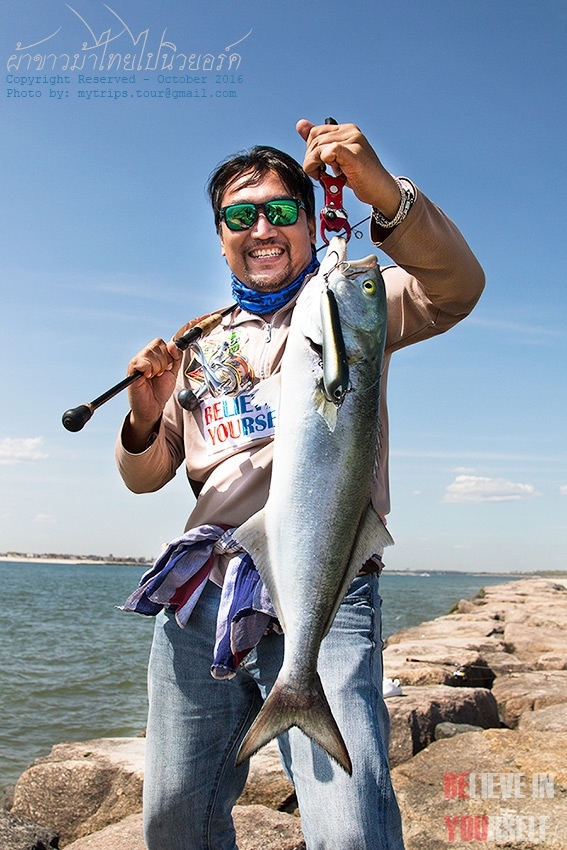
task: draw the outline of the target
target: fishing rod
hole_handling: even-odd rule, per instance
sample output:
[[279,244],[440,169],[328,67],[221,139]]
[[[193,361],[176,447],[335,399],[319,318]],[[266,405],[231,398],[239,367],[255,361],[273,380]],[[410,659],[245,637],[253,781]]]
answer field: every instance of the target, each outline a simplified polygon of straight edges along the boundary
[[[62,422],[65,428],[72,432],[77,432],[82,429],[92,416],[95,410],[124,390],[142,376],[143,372],[136,370],[92,401],[68,410],[62,415]],[[221,323],[223,317],[232,311],[237,305],[233,304],[226,308],[190,321],[179,330],[173,342],[180,351],[184,351],[201,337],[208,334]]]
[[[144,373],[136,370],[93,400],[66,411],[62,417],[62,424],[70,432],[79,432],[91,418],[96,410],[104,404],[126,389]],[[237,305],[233,304],[228,307],[191,321],[181,328],[173,341],[179,350],[184,351],[193,343],[209,333],[220,324],[222,318],[233,310]],[[362,221],[354,225],[352,229],[356,236],[356,228],[368,219],[363,219]],[[317,253],[328,246],[324,243],[316,249]]]

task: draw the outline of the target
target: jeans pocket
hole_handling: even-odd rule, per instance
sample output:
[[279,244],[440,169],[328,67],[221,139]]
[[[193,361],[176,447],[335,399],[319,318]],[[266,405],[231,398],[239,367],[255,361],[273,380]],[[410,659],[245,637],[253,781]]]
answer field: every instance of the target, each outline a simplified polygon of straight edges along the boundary
[[379,604],[379,598],[377,592],[377,578],[372,574],[357,576],[350,585],[344,598],[343,603],[354,605],[357,604],[367,604],[373,607],[375,604]]

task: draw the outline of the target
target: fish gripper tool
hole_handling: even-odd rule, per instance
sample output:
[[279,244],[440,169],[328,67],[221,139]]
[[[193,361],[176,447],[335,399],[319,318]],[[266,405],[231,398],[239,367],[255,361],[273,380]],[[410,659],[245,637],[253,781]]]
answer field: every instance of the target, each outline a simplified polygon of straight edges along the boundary
[[[319,180],[325,193],[324,205],[320,213],[320,231],[323,241],[328,245],[327,231],[334,233],[344,232],[345,239],[349,240],[351,233],[351,227],[348,221],[348,217],[343,205],[343,189],[346,183],[346,178],[343,174],[331,175],[322,167],[319,173]],[[337,124],[336,120],[330,117],[325,120],[325,124]]]

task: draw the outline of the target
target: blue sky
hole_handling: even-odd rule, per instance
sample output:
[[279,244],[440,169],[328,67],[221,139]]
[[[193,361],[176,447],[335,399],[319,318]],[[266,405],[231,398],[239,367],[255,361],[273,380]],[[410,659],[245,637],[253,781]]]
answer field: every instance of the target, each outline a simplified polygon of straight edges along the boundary
[[[302,160],[304,145],[294,129],[299,117],[321,122],[327,115],[360,125],[390,172],[407,175],[457,222],[487,272],[487,289],[471,318],[443,337],[405,349],[393,358],[390,383],[392,511],[389,522],[396,545],[387,555],[393,569],[519,570],[565,568],[567,501],[565,367],[566,356],[565,121],[567,6],[557,0],[434,0],[304,3],[242,2],[191,2],[132,0],[44,0],[25,4],[4,0],[0,40],[1,180],[0,274],[3,352],[0,433],[0,550],[151,556],[181,531],[193,503],[182,472],[162,492],[137,497],[126,490],[113,466],[113,443],[127,406],[124,394],[98,410],[82,432],[72,435],[60,425],[63,410],[94,398],[123,376],[129,358],[153,336],[171,336],[186,320],[230,302],[229,276],[219,249],[204,191],[207,174],[227,155],[257,142],[276,145]],[[193,70],[162,72],[200,78],[198,83],[160,81],[151,65],[162,41],[178,63],[194,52]],[[126,75],[126,83],[81,84],[80,75]],[[351,193],[345,200],[352,224],[367,214]],[[350,243],[350,256],[372,253],[364,224],[364,237]],[[78,96],[94,89],[119,93],[120,98]],[[202,69],[205,55],[212,54],[221,71]],[[110,53],[136,70],[110,68]],[[194,93],[192,97],[165,97],[165,89]],[[86,56],[85,70],[69,70]]]

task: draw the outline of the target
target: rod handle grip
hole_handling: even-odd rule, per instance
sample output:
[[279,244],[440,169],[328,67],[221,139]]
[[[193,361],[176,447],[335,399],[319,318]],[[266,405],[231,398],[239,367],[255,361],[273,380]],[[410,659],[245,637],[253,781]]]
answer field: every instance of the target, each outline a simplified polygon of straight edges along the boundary
[[67,431],[76,432],[80,431],[93,415],[94,410],[90,404],[84,404],[75,408],[67,410],[62,417],[62,422]]

